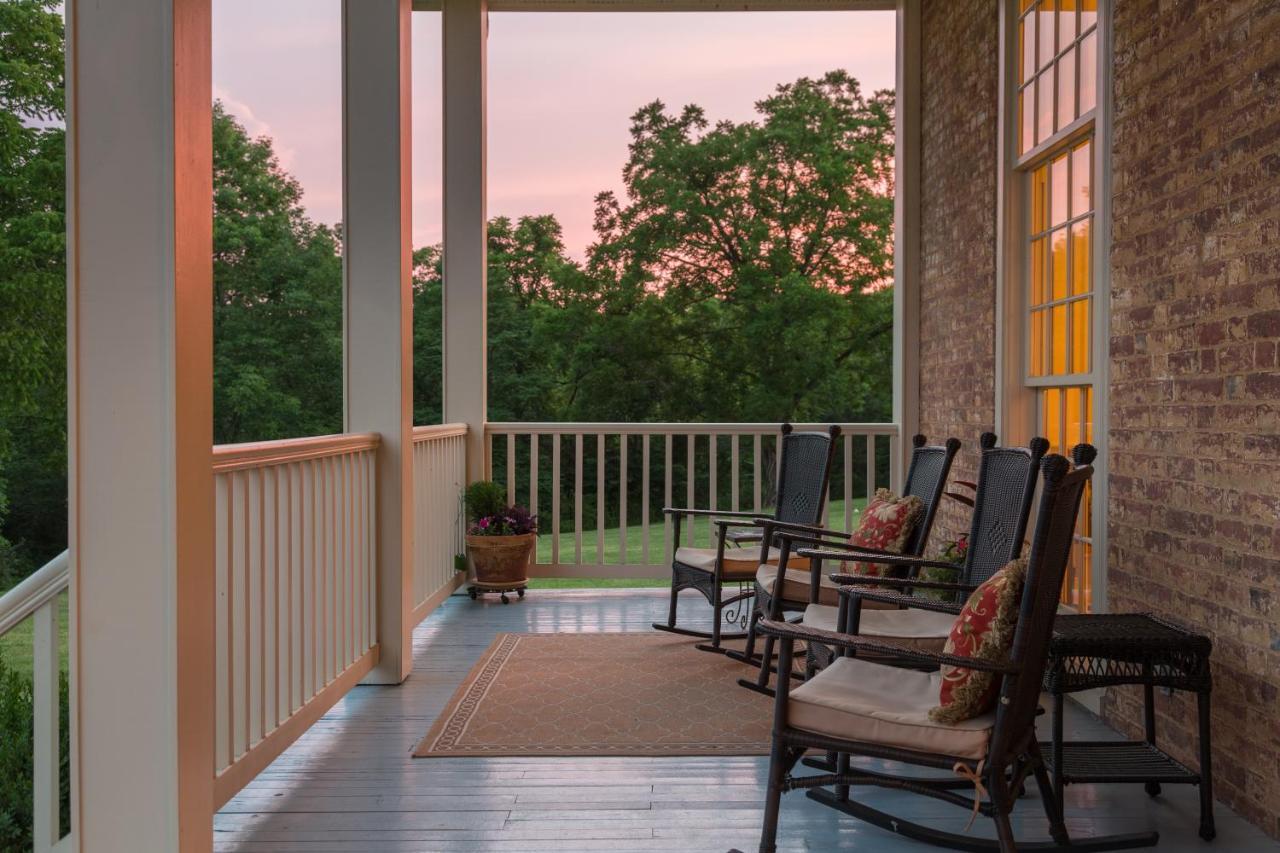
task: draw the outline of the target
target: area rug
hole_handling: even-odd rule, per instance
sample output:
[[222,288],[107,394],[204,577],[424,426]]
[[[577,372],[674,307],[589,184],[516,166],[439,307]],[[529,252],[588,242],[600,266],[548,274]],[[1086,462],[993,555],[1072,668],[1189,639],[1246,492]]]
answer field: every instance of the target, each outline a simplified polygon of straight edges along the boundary
[[768,754],[773,703],[769,697],[739,687],[736,679],[754,674],[754,669],[720,655],[696,650],[689,638],[657,633],[551,634],[500,634],[473,668],[444,711],[414,751],[415,757],[481,756],[744,756]]

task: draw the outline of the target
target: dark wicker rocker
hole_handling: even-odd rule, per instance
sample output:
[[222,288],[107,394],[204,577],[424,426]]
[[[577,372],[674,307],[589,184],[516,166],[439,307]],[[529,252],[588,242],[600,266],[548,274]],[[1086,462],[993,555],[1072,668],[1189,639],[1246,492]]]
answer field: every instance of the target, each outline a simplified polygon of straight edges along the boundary
[[[1046,439],[1034,437],[1027,448],[997,448],[995,435],[986,432],[981,439],[981,456],[965,560],[956,581],[948,583],[917,579],[874,578],[836,573],[830,577],[841,589],[838,605],[810,604],[800,622],[822,630],[843,631],[881,639],[906,642],[937,652],[945,643],[954,615],[958,613],[968,593],[1021,553],[1042,458],[1049,447]],[[877,587],[897,595],[890,601],[852,608],[846,586]],[[891,562],[896,566],[908,565],[914,573],[925,567],[954,567],[946,563],[917,557],[908,560],[873,557],[862,562]],[[841,551],[801,547],[796,554],[809,558],[816,567],[828,559],[852,559]],[[807,673],[829,664],[832,652],[817,644],[807,654]],[[925,601],[911,594],[917,590],[932,590],[943,593],[941,600]],[[914,599],[918,606],[902,610],[904,597]],[[1080,464],[1092,464],[1092,455]]]
[[[704,651],[723,652],[722,640],[745,638],[745,632],[723,633],[723,611],[750,598],[752,591],[741,591],[726,598],[722,588],[729,584],[745,585],[751,582],[759,565],[769,560],[769,549],[764,544],[727,548],[728,544],[757,539],[759,513],[665,507],[663,512],[672,517],[674,525],[674,549],[669,617],[666,623],[653,623],[654,629],[708,639],[711,643],[696,646]],[[820,519],[827,495],[831,466],[840,429],[834,425],[826,432],[795,432],[789,423],[781,426],[780,458],[775,517],[783,521],[812,525]],[[700,592],[712,606],[713,620],[710,633],[676,626],[678,593],[685,589],[694,589]],[[689,516],[709,516],[716,528],[716,548],[680,547],[682,518]]]
[[[788,791],[806,789],[811,799],[890,831],[916,840],[953,849],[1007,853],[1031,850],[1095,851],[1152,846],[1159,840],[1156,832],[1070,839],[1036,739],[1035,725],[1050,638],[1081,499],[1093,469],[1085,465],[1073,471],[1064,457],[1053,455],[1043,459],[1043,487],[1017,626],[1008,660],[995,662],[980,661],[776,620],[763,620],[759,631],[780,641],[780,670],[792,666],[795,642],[818,643],[842,650],[838,661],[793,691],[789,679],[780,679],[775,696],[775,717],[760,853],[775,853],[781,795]],[[957,725],[934,723],[927,710],[938,702],[938,675],[894,668],[860,656],[909,660],[921,667],[960,666],[1002,675],[997,710]],[[850,798],[851,786],[872,786],[895,789],[942,800],[994,819],[997,839],[943,831],[892,815]],[[1028,777],[1034,775],[1053,841],[1015,842],[1010,817],[1016,792]],[[946,776],[907,776],[850,765],[850,755],[950,771],[967,783],[960,789]],[[790,772],[808,749],[835,751],[840,757],[835,773],[794,777]],[[858,590],[854,595],[917,607],[921,603],[907,598],[899,602],[892,594]]]
[[[764,657],[755,657],[755,623],[767,614],[771,618],[781,618],[784,612],[797,612],[829,595],[835,597],[836,588],[823,577],[820,562],[812,563],[809,570],[788,570],[789,552],[801,544],[847,546],[849,533],[816,526],[790,523],[776,519],[760,519],[761,536],[777,546],[785,542],[786,554],[780,552],[778,563],[759,566],[755,576],[755,599],[748,630],[746,647],[743,652],[728,651],[729,657],[749,663],[771,660],[772,650],[769,642]],[[904,494],[920,497],[924,511],[904,546],[903,554],[916,557],[923,553],[950,470],[962,442],[951,437],[941,446],[928,446],[926,436],[917,434],[912,439],[913,449],[906,479]],[[744,682],[753,687],[755,682]]]

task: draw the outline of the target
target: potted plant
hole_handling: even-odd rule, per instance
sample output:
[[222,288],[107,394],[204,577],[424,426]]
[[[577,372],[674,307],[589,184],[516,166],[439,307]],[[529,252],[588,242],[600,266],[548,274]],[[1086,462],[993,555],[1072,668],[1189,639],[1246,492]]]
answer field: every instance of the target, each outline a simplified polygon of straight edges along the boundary
[[515,591],[522,599],[528,584],[527,570],[536,545],[537,520],[525,507],[508,505],[505,489],[492,481],[478,481],[465,488],[464,499],[468,521],[466,540],[467,555],[475,573],[475,581],[468,591],[473,600],[485,592],[499,592],[504,604],[509,602],[507,592]]
[[[966,560],[969,542],[967,534],[960,534],[957,538],[946,542],[936,558],[940,562],[952,563],[953,568],[929,567],[921,570],[919,578],[926,581],[952,583],[959,579],[961,570]],[[965,491],[946,491],[944,496],[972,509],[975,505],[976,483],[956,479],[955,484]],[[948,591],[930,590],[922,590],[916,594],[928,599],[949,602],[954,600],[954,594]]]

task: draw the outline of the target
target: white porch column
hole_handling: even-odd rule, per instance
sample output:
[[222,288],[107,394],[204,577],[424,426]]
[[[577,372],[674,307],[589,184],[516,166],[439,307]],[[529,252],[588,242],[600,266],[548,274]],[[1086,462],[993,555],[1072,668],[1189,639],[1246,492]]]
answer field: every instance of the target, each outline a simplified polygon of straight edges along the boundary
[[212,205],[210,0],[132,0],[126,4],[68,0],[68,294],[72,692],[72,778],[82,851],[209,851],[213,843],[214,490],[210,454],[212,442]]
[[[898,454],[891,461],[894,489],[901,489],[906,464],[912,449],[910,438],[919,430],[919,334],[921,251],[921,59],[922,57],[920,0],[897,0],[895,89],[896,93],[895,132],[894,313],[893,361],[894,365],[893,419],[902,431]],[[929,436],[936,441],[944,440],[944,436]]]
[[486,185],[487,0],[449,0],[444,4],[442,25],[444,109],[444,273],[443,322],[444,422],[466,422],[470,428],[467,449],[467,474],[469,482],[484,475],[483,427],[487,416],[487,341],[486,245],[487,241]]
[[375,431],[381,434],[377,473],[378,664],[365,682],[399,684],[413,669],[408,615],[412,609],[413,509],[412,472],[412,380],[411,201],[410,0],[343,0],[344,276],[345,359],[344,386],[345,427],[348,432]]

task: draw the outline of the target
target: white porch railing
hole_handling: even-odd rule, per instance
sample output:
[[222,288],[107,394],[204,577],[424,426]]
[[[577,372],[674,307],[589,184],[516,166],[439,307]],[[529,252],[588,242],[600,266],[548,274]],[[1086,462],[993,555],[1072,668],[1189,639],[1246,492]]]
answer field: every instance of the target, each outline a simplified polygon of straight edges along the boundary
[[[531,571],[534,576],[638,578],[668,576],[673,530],[661,507],[677,505],[709,509],[767,511],[775,478],[778,424],[489,423],[485,431],[485,470],[490,478],[505,483],[511,500],[525,503],[542,521],[538,555]],[[850,530],[865,498],[879,485],[895,485],[900,438],[896,425],[844,423],[833,470],[833,490],[824,522]],[[711,546],[711,526],[704,520],[689,520],[682,533],[682,541]],[[826,430],[827,424],[795,424],[797,429]],[[593,525],[583,524],[588,514],[594,517]]]
[[377,660],[375,562],[375,456],[379,442],[377,434],[354,434],[214,447],[213,457],[216,491],[216,540],[215,796],[219,805],[229,799],[373,667]]
[[60,723],[63,714],[70,714],[70,708],[62,708],[60,696],[60,658],[59,596],[67,590],[69,579],[69,552],[64,551],[0,598],[0,637],[5,636],[28,619],[32,619],[33,755],[33,850],[40,853],[75,849],[73,835],[61,836],[61,766]]
[[463,553],[464,518],[461,505],[461,492],[466,483],[466,424],[415,427],[413,434],[414,550],[412,591],[414,607],[410,621],[410,630],[461,583],[466,575],[454,569],[454,556]]

